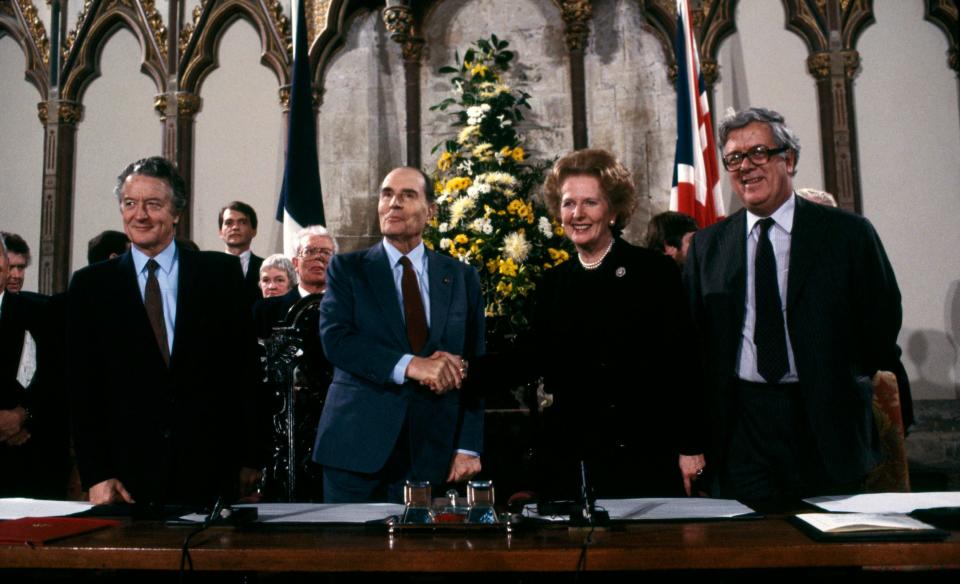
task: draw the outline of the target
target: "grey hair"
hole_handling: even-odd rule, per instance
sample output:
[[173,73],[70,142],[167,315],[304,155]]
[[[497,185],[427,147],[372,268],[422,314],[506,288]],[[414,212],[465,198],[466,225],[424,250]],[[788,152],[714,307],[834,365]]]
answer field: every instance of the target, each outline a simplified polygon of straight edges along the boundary
[[[728,116],[721,120],[718,130],[719,147],[722,151],[729,137],[730,132],[744,127],[755,122],[766,124],[771,129],[776,147],[786,147],[794,152],[794,173],[795,175],[801,148],[799,139],[795,132],[786,126],[784,117],[775,111],[760,107],[752,107]],[[786,151],[779,156],[786,157]]]
[[297,285],[299,281],[297,274],[291,261],[285,256],[279,253],[268,256],[262,263],[260,270],[261,277],[267,269],[273,268],[285,271],[292,287]]
[[308,239],[313,236],[323,236],[332,239],[335,254],[339,252],[339,247],[337,242],[332,233],[323,226],[319,225],[312,225],[303,228],[294,234],[295,247],[294,248],[294,254],[299,255]]
[[117,201],[121,201],[123,187],[126,179],[132,175],[146,176],[165,181],[170,188],[172,202],[177,215],[181,214],[186,208],[188,203],[187,199],[185,182],[171,162],[162,157],[155,156],[138,160],[128,165],[118,177],[114,190]]

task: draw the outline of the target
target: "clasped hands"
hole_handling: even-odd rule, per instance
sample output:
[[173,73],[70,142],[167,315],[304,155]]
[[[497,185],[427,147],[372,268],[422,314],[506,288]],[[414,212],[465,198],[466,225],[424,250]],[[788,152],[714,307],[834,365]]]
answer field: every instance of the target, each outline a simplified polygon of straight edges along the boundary
[[467,375],[468,364],[466,360],[459,356],[443,351],[437,351],[428,357],[414,357],[407,366],[406,377],[418,381],[436,394],[441,395],[451,390],[460,388]]
[[26,418],[26,412],[23,407],[19,406],[6,410],[0,409],[0,443],[4,443],[12,446],[19,446],[24,444],[30,439],[31,434],[24,426]]

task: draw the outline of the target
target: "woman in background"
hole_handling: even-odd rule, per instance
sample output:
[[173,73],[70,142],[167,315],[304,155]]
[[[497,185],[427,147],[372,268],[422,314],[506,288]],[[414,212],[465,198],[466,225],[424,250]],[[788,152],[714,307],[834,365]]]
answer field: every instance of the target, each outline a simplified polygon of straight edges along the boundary
[[282,254],[273,254],[265,259],[261,266],[259,274],[259,285],[264,298],[283,296],[298,283],[297,275],[291,261]]

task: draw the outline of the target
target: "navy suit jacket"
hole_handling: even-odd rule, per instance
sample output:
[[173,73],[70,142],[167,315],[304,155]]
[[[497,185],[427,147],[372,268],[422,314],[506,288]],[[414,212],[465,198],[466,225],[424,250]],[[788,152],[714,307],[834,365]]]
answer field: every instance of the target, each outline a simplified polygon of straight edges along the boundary
[[[483,439],[483,404],[480,398],[454,390],[439,397],[413,380],[397,386],[391,379],[392,370],[404,354],[412,354],[389,261],[382,242],[366,250],[334,256],[327,271],[327,288],[320,310],[320,334],[328,360],[336,367],[319,424],[313,460],[321,464],[360,473],[374,473],[383,468],[405,423],[409,423],[412,476],[439,486],[444,480],[456,448],[482,452]],[[450,258],[427,250],[430,297],[430,328],[428,340],[419,355],[425,357],[440,349],[470,359],[484,353],[484,307],[477,270]]]
[[[900,353],[896,343],[901,323],[901,297],[891,265],[872,225],[864,217],[796,198],[789,264],[786,317],[806,414],[830,480],[840,483],[860,481],[875,463],[876,453],[872,415],[872,377],[878,369],[896,370]],[[736,377],[745,307],[746,267],[746,213],[743,209],[723,221],[697,233],[691,243],[684,274],[691,308],[702,339],[707,387],[714,416],[713,461],[721,460],[734,414],[733,382]]]
[[244,294],[239,259],[219,252],[194,252],[180,248],[176,322],[169,368],[165,365],[148,320],[130,252],[75,272],[69,290],[68,332],[77,460],[84,489],[111,477],[120,480],[138,503],[209,503],[232,486],[241,466],[260,468],[266,454],[260,441],[267,432],[268,417],[257,414],[254,397],[260,376],[250,310]]

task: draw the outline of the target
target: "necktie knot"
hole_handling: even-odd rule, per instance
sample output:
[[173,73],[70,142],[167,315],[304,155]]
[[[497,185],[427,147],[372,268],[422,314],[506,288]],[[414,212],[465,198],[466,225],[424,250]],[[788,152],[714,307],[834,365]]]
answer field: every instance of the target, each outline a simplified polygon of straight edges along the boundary
[[151,258],[146,263],[146,267],[150,276],[154,275],[159,268],[159,263],[155,259]]
[[769,231],[776,223],[773,218],[767,217],[768,218],[760,219],[759,223],[761,230],[761,234],[763,237],[767,237]]

